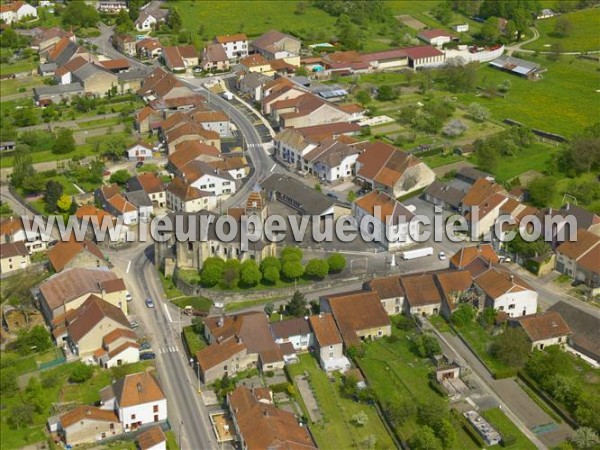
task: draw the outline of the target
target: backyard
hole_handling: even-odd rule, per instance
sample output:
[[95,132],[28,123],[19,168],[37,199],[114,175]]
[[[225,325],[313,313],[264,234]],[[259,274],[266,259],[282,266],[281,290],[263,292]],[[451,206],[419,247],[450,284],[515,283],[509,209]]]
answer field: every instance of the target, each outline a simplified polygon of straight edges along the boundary
[[[365,344],[365,355],[359,358],[359,364],[375,394],[381,403],[398,405],[408,403],[414,405],[425,403],[431,405],[439,405],[440,410],[447,409],[447,400],[432,389],[429,382],[433,367],[430,361],[416,356],[411,350],[410,338],[414,335],[412,331],[402,330],[393,325],[392,330],[393,339],[381,339]],[[413,416],[404,416],[396,426],[396,431],[404,441],[408,441],[419,429],[417,418]],[[476,444],[455,420],[452,415],[448,415],[456,431],[456,442],[453,448],[460,449],[478,449]]]
[[[318,423],[311,423],[309,427],[316,439],[318,447],[323,449],[360,448],[372,434],[376,439],[375,449],[391,449],[395,447],[374,407],[345,398],[340,395],[340,376],[330,378],[318,367],[318,362],[309,353],[300,355],[300,363],[286,366],[290,377],[308,374],[309,383],[317,401],[323,420]],[[362,412],[367,415],[368,419],[366,426],[352,425],[352,418]],[[296,398],[299,403],[303,404],[296,385]]]
[[487,410],[482,413],[483,417],[498,431],[499,431],[503,438],[511,437],[515,439],[513,444],[506,446],[500,444],[489,448],[511,448],[521,450],[535,450],[536,446],[515,426],[501,410],[497,408],[492,408],[494,409]]

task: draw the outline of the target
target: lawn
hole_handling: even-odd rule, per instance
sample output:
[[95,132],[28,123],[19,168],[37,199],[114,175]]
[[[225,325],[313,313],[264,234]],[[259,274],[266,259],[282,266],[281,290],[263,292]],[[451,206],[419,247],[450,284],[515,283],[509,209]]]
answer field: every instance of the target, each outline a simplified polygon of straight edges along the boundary
[[[289,373],[292,378],[305,373],[309,373],[309,383],[313,391],[323,417],[322,421],[318,423],[311,423],[309,427],[316,440],[318,447],[324,449],[338,449],[361,448],[361,443],[370,435],[376,435],[376,449],[390,449],[394,448],[393,442],[375,409],[371,406],[341,397],[339,391],[340,377],[336,376],[334,381],[330,381],[325,372],[320,369],[316,360],[308,353],[300,355],[300,362],[287,367]],[[368,424],[363,427],[358,427],[351,424],[352,417],[362,411],[368,415]]]
[[[67,382],[74,365],[68,364],[41,373],[42,380],[53,380],[48,387],[43,388],[44,395],[50,403],[61,402],[73,402],[77,404],[93,404],[99,400],[99,390],[110,384],[116,373],[123,375],[142,371],[153,364],[147,361],[118,367],[118,372],[96,369],[92,378],[82,384],[74,384]],[[20,404],[19,394],[10,397],[2,395],[1,402],[3,407],[0,411],[0,432],[2,449],[14,449],[21,448],[26,445],[41,441],[46,439],[44,431],[47,419],[51,411],[40,414],[34,414],[33,422],[31,426],[14,429],[9,425],[8,420],[12,406]]]
[[83,122],[78,123],[78,127],[82,129],[86,129],[113,126],[119,124],[121,120],[119,117],[109,117],[111,118],[106,118],[91,120]]
[[195,310],[209,311],[213,304],[211,300],[205,297],[187,297],[179,298],[172,300],[172,303],[179,307],[183,309],[187,306],[192,306]]
[[287,297],[266,297],[268,298],[263,298],[252,300],[241,301],[239,302],[227,303],[225,306],[225,310],[228,312],[236,311],[238,310],[260,305],[265,305],[268,303],[277,301],[282,300]]
[[443,166],[460,161],[464,160],[464,158],[456,154],[452,153],[450,154],[441,154],[423,157],[422,159],[431,169]]
[[19,93],[19,90],[25,89],[23,92],[27,91],[31,93],[33,87],[44,86],[42,77],[36,76],[33,77],[28,77],[16,79],[10,79],[2,80],[1,84],[2,83],[0,91],[0,96],[3,97]]
[[170,277],[168,278],[164,276],[162,272],[159,272],[159,274],[165,293],[167,299],[171,299],[181,297],[185,297],[182,291],[177,288]]
[[529,170],[535,170],[544,173],[549,167],[552,161],[558,155],[559,148],[538,142],[536,142],[528,148],[522,148],[515,156],[504,156],[499,159],[497,167],[493,172],[499,181],[507,181],[518,176],[522,173]]
[[[442,397],[429,386],[429,377],[434,367],[429,360],[417,357],[411,352],[409,338],[411,333],[392,326],[392,334],[397,338],[397,342],[389,342],[385,339],[381,339],[365,344],[365,356],[360,358],[360,365],[366,376],[368,382],[381,402],[395,402],[408,399],[410,401],[442,405],[447,402],[446,398]],[[476,444],[461,427],[456,424],[457,437],[456,450],[477,449]],[[410,418],[396,429],[403,440],[409,440],[418,426],[414,418]]]
[[490,448],[509,448],[521,450],[535,450],[536,446],[518,429],[500,409],[495,408],[483,412],[482,415],[496,430],[500,432],[503,437],[511,436],[515,438],[515,443],[509,446],[498,445]]
[[167,448],[167,450],[179,450],[179,446],[178,446],[175,434],[173,431],[170,430],[165,433],[167,440],[166,444]]
[[189,350],[190,356],[195,356],[196,353],[206,347],[209,344],[199,334],[194,331],[193,326],[187,326],[183,328],[183,337],[187,345]]
[[30,72],[34,70],[39,66],[39,61],[34,60],[34,56],[26,59],[20,60],[16,62],[8,64],[0,64],[0,75],[5,75],[23,72]]
[[519,121],[527,126],[571,137],[598,120],[596,115],[589,112],[598,111],[600,98],[597,92],[600,75],[597,70],[597,63],[565,56],[556,62],[548,60],[545,56],[526,55],[524,58],[538,63],[547,69],[540,81],[531,81],[497,70],[486,65],[479,70],[479,86],[497,85],[509,79],[511,87],[505,98],[498,97],[491,99],[483,98],[474,93],[457,95],[462,103],[467,105],[475,101],[481,103],[490,110],[494,118],[501,120],[508,118]]
[[596,8],[589,8],[564,14],[560,17],[567,19],[572,24],[572,29],[568,36],[562,38],[553,35],[558,17],[551,18],[537,21],[536,26],[540,34],[540,38],[533,42],[522,47],[528,49],[542,51],[551,51],[550,46],[557,43],[563,46],[563,51],[572,52],[585,52],[589,51],[600,50],[600,33],[598,33],[600,25],[600,9]]

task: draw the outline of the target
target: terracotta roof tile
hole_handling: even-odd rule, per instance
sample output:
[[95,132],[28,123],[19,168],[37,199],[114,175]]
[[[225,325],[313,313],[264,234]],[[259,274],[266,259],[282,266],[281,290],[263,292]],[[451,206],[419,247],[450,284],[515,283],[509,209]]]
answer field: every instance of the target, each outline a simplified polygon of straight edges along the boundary
[[506,270],[496,267],[492,267],[487,271],[475,278],[475,282],[490,298],[495,299],[507,293],[527,291],[526,290],[535,291],[529,284],[519,277]]
[[419,307],[426,306],[441,305],[442,299],[438,288],[435,282],[434,275],[429,273],[424,273],[413,275],[401,276],[400,279],[406,295],[406,299],[411,307]]
[[166,441],[166,437],[162,430],[159,426],[155,426],[140,434],[137,438],[138,445],[141,450],[146,450],[152,448],[157,445],[161,443]]
[[152,374],[148,372],[143,372],[128,375],[112,384],[113,388],[119,407],[126,407],[140,405],[147,403],[156,402],[166,398],[159,384]]
[[102,409],[94,406],[80,406],[60,416],[60,421],[63,428],[67,428],[76,423],[86,420],[118,423],[119,419],[114,411]]
[[560,313],[553,311],[548,311],[535,315],[530,315],[512,319],[515,322],[519,323],[530,339],[533,342],[565,336],[572,334],[572,331],[562,317]]
[[105,260],[105,257],[97,245],[93,242],[86,239],[80,242],[75,240],[74,235],[71,240],[58,242],[53,248],[51,248],[47,255],[50,262],[55,271],[58,272],[62,271],[70,261],[82,252],[87,252],[98,258],[101,262]]
[[246,34],[240,33],[239,34],[227,35],[223,35],[217,36],[215,37],[215,41],[222,44],[225,43],[240,41],[247,41],[247,37]]
[[312,329],[318,344],[322,347],[333,345],[341,344],[342,340],[332,315],[328,313],[323,313],[318,315],[309,317],[310,328]]
[[301,335],[306,335],[310,333],[310,327],[308,321],[302,317],[298,317],[300,318],[295,318],[272,323],[271,326],[271,330],[273,334],[276,338],[288,338],[292,336]]
[[125,329],[129,329],[129,322],[121,309],[103,300],[95,295],[90,295],[86,300],[76,311],[75,315],[69,321],[67,325],[67,329],[71,340],[76,343],[80,340],[96,327],[104,318],[109,318]]
[[385,299],[399,297],[404,297],[405,294],[399,279],[397,276],[389,276],[391,277],[380,278],[376,278],[368,282],[368,285],[371,290],[379,294],[380,299]]
[[17,256],[25,256],[29,254],[29,253],[23,241],[19,241],[17,242],[0,244],[0,259],[10,258]]
[[457,268],[463,268],[472,263],[477,258],[481,258],[494,264],[498,263],[499,259],[491,244],[481,244],[467,247],[463,247],[450,258],[451,265]]

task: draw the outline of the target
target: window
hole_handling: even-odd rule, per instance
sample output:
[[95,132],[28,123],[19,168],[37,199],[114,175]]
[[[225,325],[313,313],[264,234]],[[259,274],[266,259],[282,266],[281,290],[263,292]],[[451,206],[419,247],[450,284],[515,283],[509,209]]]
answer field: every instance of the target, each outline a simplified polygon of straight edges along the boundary
[[155,413],[159,412],[159,405],[154,405],[153,408],[153,412]]
[[109,425],[110,430],[114,430],[114,423],[110,423],[110,427]]
[[514,304],[510,304],[508,308],[510,310],[511,310],[515,309],[516,305]]
[[131,420],[135,420],[136,418],[136,414],[132,414],[131,416]]

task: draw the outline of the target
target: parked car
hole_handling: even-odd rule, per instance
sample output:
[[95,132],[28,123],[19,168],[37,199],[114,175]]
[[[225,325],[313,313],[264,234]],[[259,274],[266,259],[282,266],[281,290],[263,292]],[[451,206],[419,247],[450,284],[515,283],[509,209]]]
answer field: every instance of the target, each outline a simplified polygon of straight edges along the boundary
[[339,199],[338,198],[338,196],[336,194],[332,193],[327,193],[326,195],[331,198],[335,200]]
[[127,293],[125,297],[127,302],[132,301],[132,294],[128,292]]
[[146,352],[140,354],[139,357],[140,360],[152,360],[156,359],[156,354],[153,352]]
[[133,329],[135,329],[139,327],[139,325],[137,321],[131,321],[130,323],[130,327]]
[[574,280],[571,284],[572,287],[576,287],[581,285],[584,284],[584,281],[580,280]]
[[142,342],[140,346],[140,351],[149,350],[151,348],[151,344],[148,342]]
[[142,161],[140,161],[136,163],[135,168],[137,169],[141,168],[144,164],[144,162]]
[[154,308],[154,303],[152,299],[151,298],[147,298],[145,301],[146,306],[149,308]]
[[438,253],[438,256],[440,260],[446,260],[446,256],[445,252],[442,251]]

